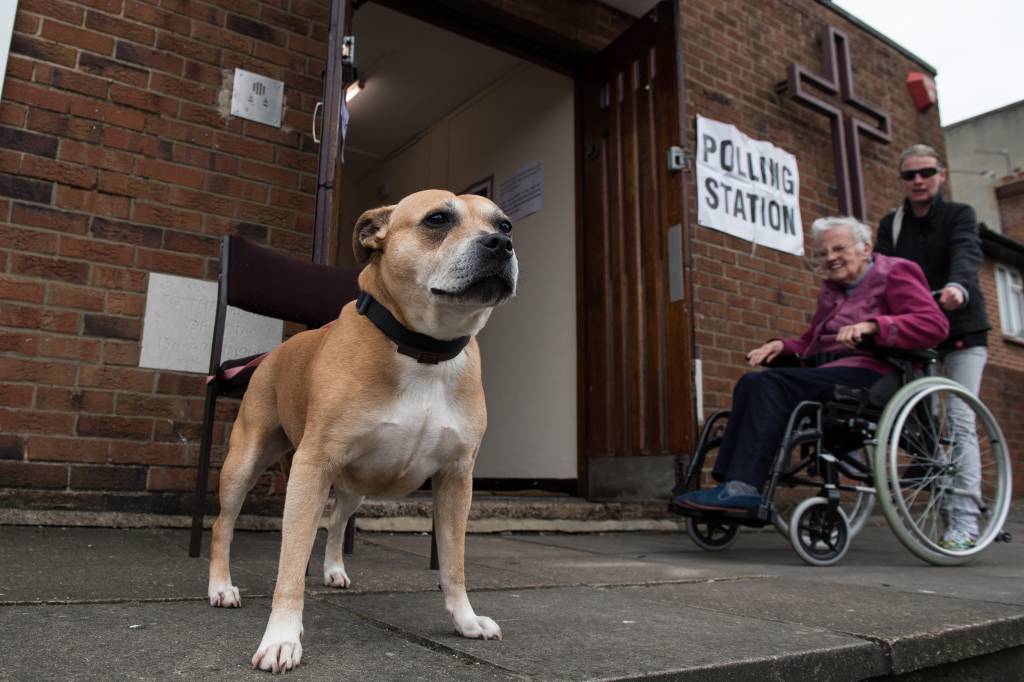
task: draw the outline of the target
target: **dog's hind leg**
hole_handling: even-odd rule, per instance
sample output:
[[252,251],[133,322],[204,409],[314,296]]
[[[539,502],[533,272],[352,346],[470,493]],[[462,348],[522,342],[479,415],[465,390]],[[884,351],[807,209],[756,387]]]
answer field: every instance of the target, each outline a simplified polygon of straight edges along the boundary
[[275,461],[292,449],[282,429],[271,420],[264,420],[262,415],[249,415],[244,403],[231,433],[228,455],[220,472],[219,485],[220,513],[212,528],[211,555],[209,572],[208,595],[211,606],[236,607],[241,606],[239,591],[232,583],[230,573],[230,548],[236,520],[246,496],[262,473]]
[[362,502],[363,497],[341,490],[335,487],[335,505],[329,520],[324,565],[324,585],[332,587],[345,588],[349,587],[351,583],[344,566],[343,549],[345,528],[348,520]]

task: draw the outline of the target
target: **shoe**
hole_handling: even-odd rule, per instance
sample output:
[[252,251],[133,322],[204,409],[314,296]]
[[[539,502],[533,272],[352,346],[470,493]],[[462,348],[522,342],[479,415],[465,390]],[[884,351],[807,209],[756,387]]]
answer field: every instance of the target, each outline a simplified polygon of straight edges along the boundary
[[733,511],[746,512],[756,509],[761,505],[762,499],[759,494],[731,494],[727,488],[727,484],[723,483],[713,488],[689,492],[679,496],[674,499],[675,504],[684,507],[720,511]]
[[975,547],[977,540],[977,534],[968,532],[958,528],[953,527],[946,530],[938,545],[944,549],[958,551],[962,551],[971,549]]

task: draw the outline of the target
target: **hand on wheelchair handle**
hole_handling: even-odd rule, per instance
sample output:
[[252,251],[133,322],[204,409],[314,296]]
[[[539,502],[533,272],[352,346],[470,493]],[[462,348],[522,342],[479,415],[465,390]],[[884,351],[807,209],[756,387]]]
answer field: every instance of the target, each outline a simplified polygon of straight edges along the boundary
[[878,333],[879,329],[877,323],[873,321],[868,321],[841,327],[836,337],[836,341],[849,348],[854,351],[866,338]]
[[750,351],[746,357],[750,366],[755,367],[764,364],[769,364],[783,351],[784,347],[782,341],[777,339],[773,339],[759,347]]

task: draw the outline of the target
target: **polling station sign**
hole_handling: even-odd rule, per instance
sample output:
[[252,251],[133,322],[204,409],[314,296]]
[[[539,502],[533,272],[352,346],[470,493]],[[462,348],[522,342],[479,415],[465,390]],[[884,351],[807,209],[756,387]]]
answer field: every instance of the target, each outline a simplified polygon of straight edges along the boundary
[[767,142],[751,139],[732,125],[697,116],[697,142],[698,223],[757,244],[797,255],[804,254],[804,239],[799,204],[799,175],[795,156]]

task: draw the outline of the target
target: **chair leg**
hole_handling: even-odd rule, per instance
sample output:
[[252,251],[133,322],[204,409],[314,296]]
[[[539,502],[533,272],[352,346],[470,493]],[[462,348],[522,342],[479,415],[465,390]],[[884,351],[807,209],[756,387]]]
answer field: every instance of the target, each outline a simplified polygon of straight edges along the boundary
[[354,512],[349,518],[345,528],[343,542],[343,555],[349,555],[354,554],[354,549],[357,513]]
[[193,515],[189,549],[189,557],[196,557],[200,555],[206,499],[208,477],[211,452],[216,402],[219,393],[212,382],[207,387],[206,401],[204,407],[204,417],[200,440],[200,448]]
[[439,570],[439,565],[436,538],[436,521],[432,519],[431,540],[430,570]]

